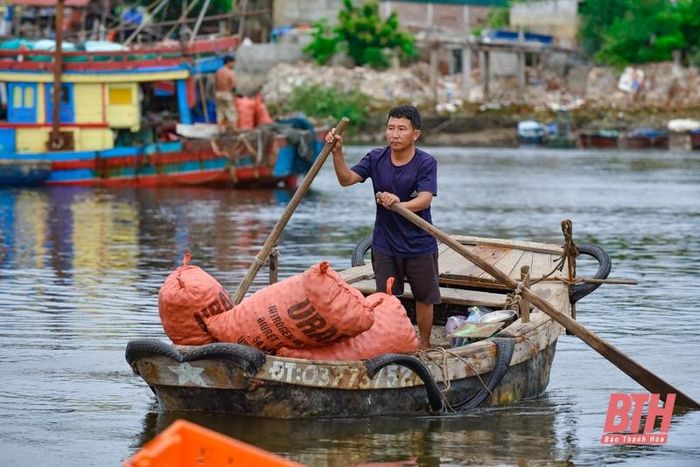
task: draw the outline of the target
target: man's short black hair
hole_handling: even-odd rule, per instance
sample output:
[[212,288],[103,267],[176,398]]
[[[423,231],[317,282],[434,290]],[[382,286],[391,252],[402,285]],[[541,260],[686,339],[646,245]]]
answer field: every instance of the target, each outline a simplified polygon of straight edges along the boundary
[[224,56],[223,61],[224,65],[225,64],[232,62],[235,62],[235,55],[232,54]]
[[421,130],[421,117],[419,112],[416,107],[409,105],[400,105],[391,109],[388,115],[387,120],[387,124],[389,119],[394,118],[403,118],[407,119],[411,122],[413,129],[417,130]]

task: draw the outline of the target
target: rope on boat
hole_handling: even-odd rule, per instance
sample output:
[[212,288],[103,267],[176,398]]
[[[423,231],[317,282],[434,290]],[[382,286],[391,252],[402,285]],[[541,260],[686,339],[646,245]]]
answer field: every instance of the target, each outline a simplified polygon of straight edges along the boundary
[[[424,364],[431,363],[435,365],[440,370],[444,387],[441,391],[440,396],[442,398],[444,407],[443,411],[456,412],[449,402],[447,396],[451,388],[451,378],[449,374],[448,357],[454,357],[466,365],[481,383],[483,387],[487,386],[476,369],[470,364],[468,360],[453,351],[441,347],[437,347],[429,351],[419,350],[418,354]],[[440,351],[441,363],[437,363],[432,357],[433,351]]]
[[477,393],[461,402],[451,405],[458,412],[466,412],[474,409],[483,403],[488,396],[493,396],[493,392],[503,379],[508,371],[514,350],[515,342],[514,338],[506,338],[501,337],[493,339],[497,346],[497,356],[494,368],[486,384]]

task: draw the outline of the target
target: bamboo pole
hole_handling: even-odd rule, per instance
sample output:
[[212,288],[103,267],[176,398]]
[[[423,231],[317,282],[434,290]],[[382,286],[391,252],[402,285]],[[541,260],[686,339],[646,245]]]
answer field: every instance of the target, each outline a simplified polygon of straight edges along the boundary
[[[661,399],[665,401],[668,394],[676,394],[676,406],[700,410],[700,404],[644,367],[576,321],[560,312],[551,304],[533,292],[527,287],[522,287],[522,296],[569,331],[578,337],[642,386],[652,393],[660,394]],[[437,238],[456,252],[511,289],[517,288],[518,283],[507,274],[475,254],[445,233],[440,230],[414,213],[397,203],[391,209]]]
[[52,127],[48,145],[50,149],[56,150],[61,149],[64,145],[60,132],[60,113],[62,90],[62,70],[63,66],[62,47],[63,25],[64,0],[58,0],[55,9],[55,42],[54,65],[53,93],[52,98]]
[[[303,180],[299,188],[297,189],[282,215],[269,235],[262,248],[249,268],[246,275],[232,297],[234,304],[239,304],[262,266],[267,261],[272,249],[277,243],[286,225],[308,190],[311,184],[331,152],[335,144],[335,139],[331,144],[327,142]],[[335,134],[342,135],[349,121],[349,118],[343,117],[338,124],[335,130]]]

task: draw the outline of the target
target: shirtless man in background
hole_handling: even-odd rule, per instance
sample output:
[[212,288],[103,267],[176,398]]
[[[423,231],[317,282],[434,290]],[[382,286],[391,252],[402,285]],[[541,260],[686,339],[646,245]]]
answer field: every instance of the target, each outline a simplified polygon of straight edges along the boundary
[[235,57],[230,55],[226,55],[223,60],[224,65],[215,73],[215,90],[216,88],[215,98],[217,118],[217,123],[222,131],[228,128],[235,130],[237,129],[237,124],[238,116],[234,100],[234,93],[236,86],[236,77],[233,70],[235,61]]

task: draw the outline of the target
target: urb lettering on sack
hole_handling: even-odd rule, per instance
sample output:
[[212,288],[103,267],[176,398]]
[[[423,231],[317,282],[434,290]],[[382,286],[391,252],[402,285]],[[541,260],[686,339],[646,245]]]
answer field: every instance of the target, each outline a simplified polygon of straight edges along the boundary
[[303,301],[288,308],[288,315],[291,319],[296,320],[295,326],[300,329],[303,333],[317,342],[323,344],[342,339],[350,336],[344,335],[335,336],[339,331],[333,327],[329,327],[324,330],[327,326],[327,322],[310,304],[308,298]]

